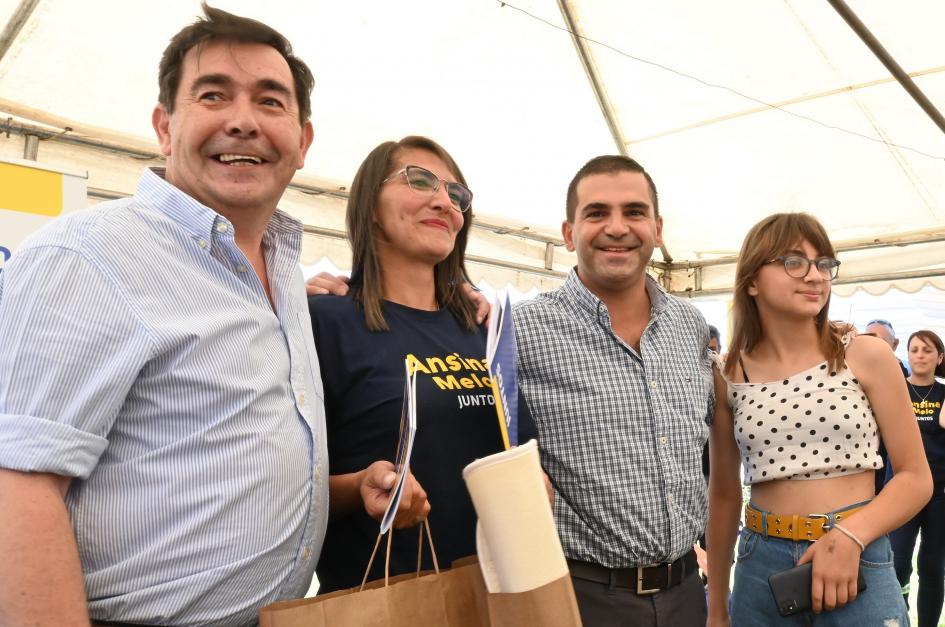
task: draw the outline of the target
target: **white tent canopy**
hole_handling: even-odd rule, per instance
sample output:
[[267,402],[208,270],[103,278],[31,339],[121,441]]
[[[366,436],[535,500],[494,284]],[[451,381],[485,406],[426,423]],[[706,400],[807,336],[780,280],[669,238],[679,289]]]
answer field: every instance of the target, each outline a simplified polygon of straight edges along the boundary
[[[308,264],[326,255],[341,268],[350,264],[342,239],[344,192],[363,156],[380,141],[417,133],[434,137],[456,157],[474,190],[476,218],[490,228],[476,230],[470,248],[472,276],[498,286],[511,281],[522,291],[554,285],[573,262],[559,242],[565,189],[575,170],[593,155],[624,150],[644,163],[657,182],[665,225],[666,255],[655,268],[673,291],[708,295],[731,286],[732,258],[749,226],[771,211],[804,210],[820,216],[841,248],[843,282],[836,289],[850,293],[859,285],[878,293],[892,285],[912,291],[927,283],[945,285],[945,136],[827,2],[734,0],[635,3],[606,0],[480,0],[364,2],[216,0],[215,6],[265,21],[286,34],[317,76],[312,108],[317,137],[297,187],[286,194],[286,205],[309,226]],[[88,171],[91,198],[131,193],[138,170],[156,153],[149,117],[157,96],[156,64],[170,36],[200,12],[197,0],[137,1],[0,0],[0,101],[0,157],[22,157],[26,133],[40,133],[39,162]],[[937,0],[850,0],[851,7],[938,108],[945,109],[945,4]],[[582,34],[583,63],[569,29]]]

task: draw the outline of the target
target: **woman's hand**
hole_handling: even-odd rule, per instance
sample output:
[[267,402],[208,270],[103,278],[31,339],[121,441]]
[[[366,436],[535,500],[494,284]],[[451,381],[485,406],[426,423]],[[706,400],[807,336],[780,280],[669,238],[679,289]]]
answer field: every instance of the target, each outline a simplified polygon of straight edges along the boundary
[[[365,510],[374,519],[380,521],[386,510],[397,478],[394,465],[388,461],[381,460],[373,463],[363,471],[359,487]],[[426,493],[409,470],[403,488],[403,494],[393,524],[393,528],[406,528],[416,526],[426,519],[431,509]]]
[[468,283],[463,283],[461,287],[465,294],[473,303],[477,307],[476,318],[477,324],[481,324],[488,319],[491,312],[491,305],[486,297],[472,285]]
[[306,280],[306,290],[308,295],[329,294],[337,296],[342,296],[346,295],[349,289],[348,282],[350,278],[343,276],[336,276],[326,272],[322,272]]
[[859,546],[851,539],[838,530],[834,529],[812,544],[802,556],[797,565],[813,561],[811,598],[813,612],[829,611],[853,601],[857,595],[857,581],[861,551]]

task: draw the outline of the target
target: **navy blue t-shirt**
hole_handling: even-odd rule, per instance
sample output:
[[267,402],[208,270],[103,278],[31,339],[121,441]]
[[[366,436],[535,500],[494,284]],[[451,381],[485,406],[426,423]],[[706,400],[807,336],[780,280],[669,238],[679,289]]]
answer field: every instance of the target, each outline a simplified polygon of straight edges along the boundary
[[[390,331],[369,332],[361,308],[349,297],[315,296],[308,298],[324,387],[330,474],[358,472],[377,460],[394,460],[402,409],[406,358],[417,373],[417,431],[410,468],[427,493],[431,508],[429,520],[439,565],[447,568],[454,559],[474,554],[476,515],[460,472],[471,461],[502,450],[501,436],[485,358],[485,330],[466,331],[447,310],[423,311],[384,301],[382,311]],[[330,522],[316,572],[322,593],[360,585],[380,527],[362,508],[351,515]],[[418,528],[394,531],[390,569],[391,576],[416,570]],[[519,402],[519,442],[536,437],[535,425],[520,395]],[[379,549],[369,580],[383,577],[384,551]],[[425,545],[423,569],[433,568],[428,549]]]
[[945,428],[942,427],[940,419],[943,401],[945,403],[945,385],[937,381],[930,386],[919,386],[909,385],[910,396],[934,482],[945,482]]

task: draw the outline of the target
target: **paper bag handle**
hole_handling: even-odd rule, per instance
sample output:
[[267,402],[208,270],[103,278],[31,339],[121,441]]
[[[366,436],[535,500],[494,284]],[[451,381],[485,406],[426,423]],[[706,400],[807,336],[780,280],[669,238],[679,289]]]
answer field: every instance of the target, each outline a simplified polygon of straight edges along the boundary
[[[428,519],[423,519],[423,525],[419,529],[418,547],[417,568],[416,574],[419,578],[421,569],[424,528],[429,544],[433,563],[436,574],[440,574],[440,571],[431,533],[430,525]],[[383,533],[379,533],[367,567],[365,571],[359,591],[363,591],[365,585],[378,550]],[[387,534],[387,540],[384,575],[385,587],[389,586],[389,568],[390,554],[393,532],[392,528]]]

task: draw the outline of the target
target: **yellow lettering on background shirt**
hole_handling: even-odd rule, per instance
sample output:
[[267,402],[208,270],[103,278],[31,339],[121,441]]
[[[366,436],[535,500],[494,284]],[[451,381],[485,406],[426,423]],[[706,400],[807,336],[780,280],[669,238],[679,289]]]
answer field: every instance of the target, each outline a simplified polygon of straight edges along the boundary
[[440,390],[470,390],[478,388],[491,389],[492,382],[488,376],[480,376],[478,372],[488,373],[485,360],[467,357],[463,357],[458,353],[454,353],[441,357],[436,356],[422,357],[410,353],[405,356],[409,366],[410,373],[419,372],[430,375],[433,381]]
[[450,370],[454,372],[458,371],[463,368],[462,359],[455,353],[446,357],[445,361]]
[[420,360],[411,353],[406,356],[406,359],[408,363],[409,374],[413,375],[415,372],[419,371],[425,374],[430,374],[430,372],[424,365]]
[[436,357],[429,357],[426,359],[427,367],[431,373],[442,372],[446,372],[448,369],[446,364],[442,358]]

